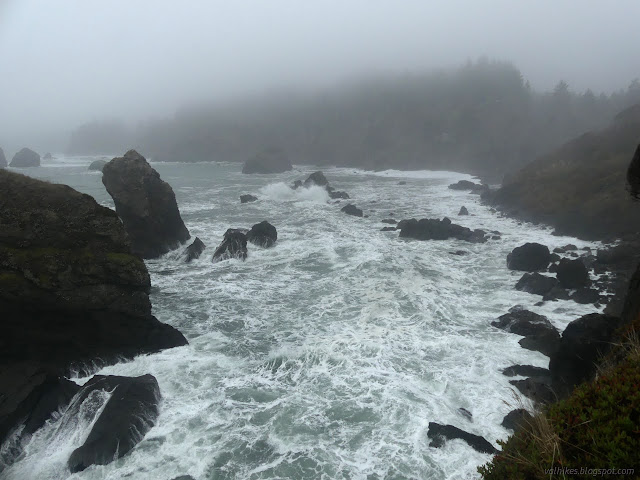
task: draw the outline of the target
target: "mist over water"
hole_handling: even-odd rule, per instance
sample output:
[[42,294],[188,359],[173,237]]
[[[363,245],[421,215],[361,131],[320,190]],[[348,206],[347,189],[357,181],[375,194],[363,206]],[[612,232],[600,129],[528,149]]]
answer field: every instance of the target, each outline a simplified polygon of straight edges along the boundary
[[[520,274],[506,269],[506,254],[525,241],[538,241],[552,248],[574,242],[579,248],[596,245],[567,237],[552,236],[549,230],[496,216],[473,195],[448,189],[447,185],[470,176],[451,172],[371,172],[342,168],[322,168],[331,185],[348,193],[369,218],[354,218],[339,211],[344,202],[333,204],[321,188],[291,190],[287,186],[314,170],[309,166],[276,176],[242,175],[238,163],[157,164],[153,165],[175,191],[181,214],[193,237],[199,236],[208,247],[199,259],[184,265],[177,252],[146,262],[151,275],[153,314],[183,332],[191,344],[102,369],[98,373],[132,376],[150,373],[157,378],[163,397],[158,422],[132,452],[107,466],[94,466],[70,477],[65,463],[68,455],[86,436],[97,403],[82,422],[50,422],[27,446],[24,457],[4,473],[5,478],[82,479],[169,479],[188,473],[198,480],[243,478],[442,479],[477,478],[476,467],[490,459],[460,441],[450,441],[441,449],[430,448],[426,434],[429,421],[449,423],[493,441],[509,434],[499,425],[513,402],[511,388],[501,369],[517,363],[546,367],[548,358],[518,346],[519,337],[491,327],[490,322],[516,304],[545,315],[561,330],[573,318],[596,311],[595,307],[562,300],[535,307],[538,297],[513,289]],[[398,238],[398,232],[380,232],[382,218],[440,218],[446,216],[466,227],[500,231],[503,238],[476,245],[455,240],[419,242]],[[94,157],[60,157],[26,173],[89,193],[101,204],[113,206],[98,173],[86,171]],[[212,264],[211,256],[227,228],[245,228],[266,219],[278,229],[278,242],[269,250],[250,245],[247,262],[232,260]],[[256,194],[258,202],[240,205],[240,194]],[[456,412],[461,406],[473,413],[472,423]],[[455,216],[463,204],[471,211],[468,217]],[[467,252],[462,257],[450,253],[458,249]]]

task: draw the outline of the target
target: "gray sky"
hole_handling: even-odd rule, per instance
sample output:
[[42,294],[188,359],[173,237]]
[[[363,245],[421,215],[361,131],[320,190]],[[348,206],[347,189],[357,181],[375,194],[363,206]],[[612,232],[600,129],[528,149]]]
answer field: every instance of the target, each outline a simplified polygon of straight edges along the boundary
[[317,87],[368,71],[418,71],[458,65],[481,56],[513,61],[536,89],[549,89],[562,78],[577,92],[590,87],[597,92],[626,87],[633,78],[640,77],[640,0],[464,0],[205,0],[0,0],[0,146],[16,148],[38,132],[58,133],[89,120],[123,116],[133,121],[172,113],[180,105],[201,98],[212,99],[241,96],[288,85]]

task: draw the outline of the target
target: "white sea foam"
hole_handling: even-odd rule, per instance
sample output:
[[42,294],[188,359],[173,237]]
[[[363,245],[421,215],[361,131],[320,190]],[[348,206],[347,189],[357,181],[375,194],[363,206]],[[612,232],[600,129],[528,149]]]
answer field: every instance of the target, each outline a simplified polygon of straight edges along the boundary
[[[581,247],[598,245],[551,235],[551,230],[498,217],[478,202],[478,196],[448,189],[447,184],[470,176],[454,173],[406,172],[359,172],[345,168],[323,169],[332,186],[347,191],[369,218],[355,218],[340,212],[340,206],[331,203],[322,187],[292,190],[288,185],[309,172],[289,172],[278,177],[242,175],[238,164],[155,165],[163,178],[171,182],[188,228],[209,246],[202,257],[187,265],[170,255],[147,262],[152,278],[154,315],[184,332],[191,344],[105,368],[100,373],[126,375],[154,374],[164,396],[157,424],[134,450],[117,462],[73,475],[79,479],[168,479],[188,473],[198,480],[213,478],[379,478],[476,479],[476,467],[490,459],[457,440],[447,443],[443,449],[430,448],[426,433],[429,421],[450,423],[494,441],[509,434],[500,425],[512,399],[511,388],[501,369],[516,363],[546,366],[547,357],[518,347],[518,336],[490,327],[490,322],[517,303],[548,316],[558,327],[596,308],[562,300],[535,307],[540,298],[514,289],[520,274],[506,269],[506,254],[525,241],[538,241],[552,248],[571,242]],[[501,231],[501,239],[472,245],[457,240],[426,242],[401,240],[396,232],[381,232],[381,220],[392,213],[396,219],[447,216],[467,227]],[[268,250],[250,245],[248,261],[229,260],[211,264],[211,253],[228,227],[248,227],[266,218],[278,228],[278,243]],[[44,468],[43,445],[32,442],[31,451],[15,468]],[[80,169],[67,175],[83,189],[101,196],[97,179],[80,180]],[[238,198],[243,193],[254,193],[260,201],[242,205]],[[473,413],[473,423],[456,413],[461,406]],[[470,210],[469,217],[455,217],[462,204]],[[412,178],[406,185],[396,185],[401,177]],[[449,254],[455,250],[467,251],[464,257]]]

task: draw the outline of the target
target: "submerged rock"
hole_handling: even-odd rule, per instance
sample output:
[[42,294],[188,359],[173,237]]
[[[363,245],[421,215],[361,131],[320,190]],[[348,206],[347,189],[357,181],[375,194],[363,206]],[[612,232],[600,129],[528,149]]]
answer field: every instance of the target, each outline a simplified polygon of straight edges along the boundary
[[473,230],[452,223],[451,220],[445,217],[441,220],[435,219],[423,219],[419,220],[413,219],[400,221],[397,226],[400,231],[400,237],[421,240],[445,240],[450,238],[454,238],[474,243],[481,243],[486,242],[486,232],[479,229]]
[[338,191],[333,188],[334,187],[327,186],[325,187],[331,199],[349,199],[350,197],[346,192],[342,191]]
[[542,270],[546,269],[550,262],[551,254],[547,246],[537,243],[525,243],[524,245],[514,248],[512,252],[507,257],[507,267],[512,270],[530,271],[529,272]]
[[195,259],[199,258],[202,253],[206,247],[204,243],[197,237],[196,237],[192,244],[187,247],[183,253],[183,255],[185,258],[185,263],[188,263]]
[[224,235],[223,242],[218,247],[214,253],[212,258],[212,262],[216,262],[228,259],[236,258],[244,261],[247,257],[247,237],[244,230],[237,229],[228,229]]
[[341,211],[349,215],[360,217],[363,217],[363,211],[352,204],[348,204],[341,209]]
[[476,450],[482,453],[493,454],[499,453],[497,449],[483,437],[469,433],[451,425],[445,425],[434,422],[429,422],[427,436],[431,439],[430,446],[437,448],[442,447],[446,440],[460,439],[464,441]]
[[181,245],[189,239],[190,235],[181,218],[173,190],[169,184],[161,180],[159,175],[148,163],[145,158],[132,149],[120,158],[115,158],[104,166],[102,181],[114,201],[116,210],[123,223],[131,241],[133,252],[144,258],[156,258]]
[[258,199],[256,196],[248,194],[243,194],[245,195],[241,195],[240,198],[242,204],[247,203],[254,202],[258,200]]
[[292,165],[285,151],[276,147],[272,147],[267,149],[266,149],[247,160],[243,166],[242,173],[247,174],[267,174],[282,173],[293,169]]
[[13,156],[10,166],[16,168],[39,167],[41,158],[39,154],[27,148],[23,148]]
[[275,227],[265,220],[259,223],[252,226],[252,227],[246,235],[246,239],[253,244],[266,248],[272,247],[275,243],[277,239],[277,231]]
[[143,439],[146,433],[155,425],[159,412],[160,391],[156,378],[148,374],[134,378],[97,375],[87,382],[72,402],[66,415],[78,416],[83,402],[95,392],[101,390],[110,393],[108,401],[92,427],[90,432],[83,445],[73,451],[67,463],[72,474],[81,471],[92,465],[105,465],[126,454]]
[[104,167],[108,162],[105,160],[95,160],[89,165],[88,170],[91,171],[102,171]]

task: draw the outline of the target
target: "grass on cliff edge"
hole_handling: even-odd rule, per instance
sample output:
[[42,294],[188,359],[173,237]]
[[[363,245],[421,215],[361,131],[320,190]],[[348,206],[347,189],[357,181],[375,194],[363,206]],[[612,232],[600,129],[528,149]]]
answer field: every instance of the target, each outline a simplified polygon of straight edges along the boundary
[[600,377],[577,388],[570,397],[550,406],[504,442],[500,441],[502,452],[496,455],[491,462],[477,469],[485,480],[506,479],[522,480],[584,478],[594,478],[593,474],[589,475],[569,474],[558,470],[550,474],[547,469],[557,467],[567,469],[635,469],[631,474],[598,475],[598,478],[612,478],[621,479],[640,478],[640,349],[637,343],[638,337],[634,335],[626,346],[628,353],[622,362],[612,368],[608,368]]

